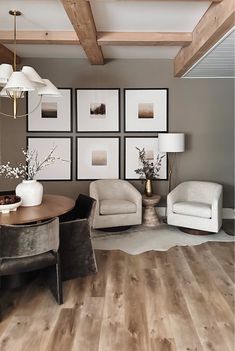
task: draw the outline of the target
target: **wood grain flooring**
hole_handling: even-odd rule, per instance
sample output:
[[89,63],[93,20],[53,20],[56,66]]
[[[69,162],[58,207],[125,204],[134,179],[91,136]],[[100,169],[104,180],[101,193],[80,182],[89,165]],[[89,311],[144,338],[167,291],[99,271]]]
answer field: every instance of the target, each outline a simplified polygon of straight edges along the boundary
[[96,251],[99,271],[96,275],[64,282],[64,304],[58,307],[49,291],[39,278],[26,287],[6,293],[1,293],[1,300],[0,347],[0,351],[194,351],[234,351],[234,247],[232,243],[217,243],[213,242],[191,247],[175,247],[166,252],[153,251],[134,256],[118,251]]

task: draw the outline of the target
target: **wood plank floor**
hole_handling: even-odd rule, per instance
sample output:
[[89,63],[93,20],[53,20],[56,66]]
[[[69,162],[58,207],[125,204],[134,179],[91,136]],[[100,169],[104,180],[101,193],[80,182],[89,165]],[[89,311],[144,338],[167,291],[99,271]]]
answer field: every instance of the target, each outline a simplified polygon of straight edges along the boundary
[[0,351],[135,351],[234,351],[234,247],[232,243],[207,243],[199,246],[189,247],[175,247],[166,252],[153,251],[134,256],[118,251],[96,251],[99,270],[98,275],[81,278],[64,283],[64,305],[58,306],[47,289],[39,279],[19,290],[1,294],[1,303],[4,307],[0,324]]

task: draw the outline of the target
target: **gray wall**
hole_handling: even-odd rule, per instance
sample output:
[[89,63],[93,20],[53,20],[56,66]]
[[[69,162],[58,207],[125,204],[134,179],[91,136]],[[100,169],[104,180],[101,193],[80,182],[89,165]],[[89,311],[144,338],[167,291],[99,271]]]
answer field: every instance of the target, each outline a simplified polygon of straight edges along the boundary
[[[103,66],[91,66],[86,60],[64,59],[25,59],[23,64],[32,65],[43,77],[47,77],[59,87],[86,88],[150,88],[169,88],[169,131],[176,132],[184,132],[186,136],[186,152],[177,156],[177,168],[175,174],[175,184],[187,180],[204,180],[218,182],[224,185],[224,207],[233,207],[234,175],[234,145],[233,132],[234,128],[233,111],[233,97],[234,91],[232,79],[179,79],[173,77],[173,60],[111,60]],[[25,147],[26,135],[26,123],[25,118],[15,120],[1,116],[0,120],[1,136],[0,140],[1,146],[2,162],[9,160],[16,161],[21,158],[20,147]],[[44,182],[45,192],[65,194],[75,197],[80,192],[88,193],[89,182],[75,180],[71,182]],[[154,181],[154,191],[164,196],[167,191],[167,181]],[[17,181],[0,179],[0,190],[14,187]],[[123,136],[123,90],[121,90],[121,136]],[[143,186],[140,181],[134,181],[134,185],[142,192]],[[75,99],[73,99],[73,117],[75,122]],[[122,137],[121,151],[123,165],[123,139]],[[75,152],[74,155],[74,170],[73,179],[75,179]],[[73,133],[75,151],[75,136],[79,134]],[[120,134],[110,133],[110,136]],[[147,135],[156,135],[154,132]],[[60,135],[69,135],[65,133]]]

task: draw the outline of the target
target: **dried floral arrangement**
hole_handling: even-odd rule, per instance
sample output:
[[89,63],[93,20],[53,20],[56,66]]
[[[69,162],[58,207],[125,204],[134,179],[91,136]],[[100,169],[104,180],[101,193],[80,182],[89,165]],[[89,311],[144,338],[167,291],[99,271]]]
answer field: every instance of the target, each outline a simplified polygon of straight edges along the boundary
[[40,161],[37,150],[31,150],[27,149],[26,152],[23,148],[22,151],[23,155],[24,153],[25,159],[25,163],[24,165],[21,161],[16,165],[18,166],[12,167],[9,161],[6,165],[0,165],[0,176],[3,175],[7,178],[23,178],[27,180],[33,180],[36,174],[43,169],[48,166],[52,164],[57,160],[59,160],[66,161],[64,160],[63,160],[59,157],[54,155],[54,152],[57,146],[53,146],[53,147],[45,158],[41,160]]
[[146,152],[144,148],[142,149],[136,147],[139,153],[139,159],[142,164],[142,167],[135,170],[135,173],[139,175],[141,179],[151,179],[149,180],[157,179],[158,176],[162,165],[162,159],[166,156],[158,154],[155,162],[153,162],[147,159],[146,156]]

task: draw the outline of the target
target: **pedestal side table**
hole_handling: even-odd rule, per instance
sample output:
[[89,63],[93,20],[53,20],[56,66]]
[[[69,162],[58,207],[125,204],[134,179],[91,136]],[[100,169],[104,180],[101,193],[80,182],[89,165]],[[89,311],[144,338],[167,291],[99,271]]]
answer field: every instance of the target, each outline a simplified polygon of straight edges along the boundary
[[161,196],[159,195],[153,195],[150,197],[143,195],[142,198],[144,208],[143,211],[143,225],[146,226],[152,227],[160,225],[160,221],[157,215],[155,207],[159,202],[161,198]]

